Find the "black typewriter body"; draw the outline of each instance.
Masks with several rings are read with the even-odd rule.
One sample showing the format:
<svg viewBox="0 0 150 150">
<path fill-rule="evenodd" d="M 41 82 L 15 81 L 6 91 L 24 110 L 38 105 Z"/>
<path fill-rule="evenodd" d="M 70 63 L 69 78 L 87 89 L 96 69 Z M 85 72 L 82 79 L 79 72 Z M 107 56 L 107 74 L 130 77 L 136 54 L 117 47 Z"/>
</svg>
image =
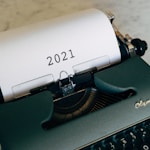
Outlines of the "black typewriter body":
<svg viewBox="0 0 150 150">
<path fill-rule="evenodd" d="M 136 150 L 140 149 L 149 150 L 150 148 L 150 91 L 149 93 L 150 85 L 150 67 L 140 57 L 135 57 L 115 66 L 101 71 L 95 74 L 94 78 L 110 85 L 115 88 L 127 88 L 132 90 L 126 95 L 115 95 L 101 91 L 89 90 L 96 92 L 95 101 L 84 113 L 73 119 L 62 119 L 66 121 L 54 122 L 49 122 L 50 118 L 55 115 L 55 104 L 52 99 L 51 92 L 49 91 L 43 91 L 27 98 L 22 98 L 21 100 L 0 105 L 0 150 L 34 150 L 32 149 L 41 150 L 92 150 L 111 150 L 132 149 Z M 72 115 L 70 113 L 66 115 Z"/>
</svg>

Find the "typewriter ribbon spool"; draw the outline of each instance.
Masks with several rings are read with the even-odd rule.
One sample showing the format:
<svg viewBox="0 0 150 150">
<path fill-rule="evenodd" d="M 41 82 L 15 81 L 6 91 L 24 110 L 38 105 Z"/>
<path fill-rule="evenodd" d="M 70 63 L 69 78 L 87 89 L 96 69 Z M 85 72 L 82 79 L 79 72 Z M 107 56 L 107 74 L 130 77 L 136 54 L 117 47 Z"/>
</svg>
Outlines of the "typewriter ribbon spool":
<svg viewBox="0 0 150 150">
<path fill-rule="evenodd" d="M 123 38 L 118 31 L 115 32 L 111 23 L 110 19 L 102 12 L 96 9 L 92 9 L 83 11 L 70 15 L 53 19 L 53 20 L 16 29 L 0 33 L 0 66 L 1 70 L 0 81 L 0 102 L 8 102 L 22 97 L 38 91 L 39 89 L 44 90 L 47 86 L 53 89 L 49 86 L 54 84 L 55 92 L 59 86 L 60 76 L 60 72 L 65 71 L 70 77 L 71 81 L 75 80 L 73 76 L 78 77 L 83 74 L 85 74 L 94 70 L 98 71 L 106 67 L 113 65 L 122 61 L 122 57 L 129 57 L 130 53 L 128 50 L 130 43 L 133 47 L 132 46 L 131 50 L 142 49 L 142 53 L 147 48 L 145 42 L 140 40 L 136 40 L 132 43 L 131 43 Z M 68 78 L 65 74 L 62 78 L 68 84 Z M 120 48 L 118 43 L 121 43 L 122 49 L 126 52 L 121 52 Z M 140 43 L 144 46 L 141 49 Z M 134 45 L 139 45 L 135 48 Z"/>
</svg>

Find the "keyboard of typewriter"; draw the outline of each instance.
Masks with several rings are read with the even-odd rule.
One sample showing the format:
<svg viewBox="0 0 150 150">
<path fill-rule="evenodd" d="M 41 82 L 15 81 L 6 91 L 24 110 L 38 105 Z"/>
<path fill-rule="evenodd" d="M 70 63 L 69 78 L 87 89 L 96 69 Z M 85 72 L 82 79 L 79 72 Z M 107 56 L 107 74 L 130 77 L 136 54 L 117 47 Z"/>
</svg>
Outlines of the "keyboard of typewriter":
<svg viewBox="0 0 150 150">
<path fill-rule="evenodd" d="M 145 121 L 144 121 L 126 129 L 125 129 L 106 138 L 96 142 L 92 144 L 80 149 L 81 150 L 150 150 L 150 119 Z"/>
</svg>

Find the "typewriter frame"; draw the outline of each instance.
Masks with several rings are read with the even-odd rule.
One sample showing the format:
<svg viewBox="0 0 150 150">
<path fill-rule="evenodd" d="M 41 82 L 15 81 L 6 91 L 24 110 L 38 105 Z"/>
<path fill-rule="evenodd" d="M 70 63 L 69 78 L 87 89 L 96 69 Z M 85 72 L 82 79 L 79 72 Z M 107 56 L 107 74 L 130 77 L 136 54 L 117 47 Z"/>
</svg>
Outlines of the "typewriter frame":
<svg viewBox="0 0 150 150">
<path fill-rule="evenodd" d="M 2 104 L 0 106 L 0 137 L 1 149 L 3 150 L 16 149 L 14 150 L 35 149 L 41 149 L 45 150 L 50 149 L 57 150 L 62 149 L 64 150 L 79 149 L 93 142 L 97 141 L 122 130 L 144 120 L 150 118 L 150 105 L 141 105 L 138 109 L 136 104 L 142 100 L 144 102 L 150 98 L 149 90 L 150 86 L 150 76 L 149 78 L 150 70 L 149 65 L 144 62 L 141 58 L 135 57 L 124 62 L 118 65 L 102 71 L 96 74 L 95 77 L 117 87 L 133 87 L 137 93 L 135 95 L 120 101 L 107 107 L 94 112 L 75 119 L 64 124 L 45 130 L 42 127 L 43 122 L 44 122 L 52 116 L 53 112 L 53 103 L 51 94 L 48 90 L 37 94 L 31 97 L 27 97 L 15 102 Z"/>
</svg>

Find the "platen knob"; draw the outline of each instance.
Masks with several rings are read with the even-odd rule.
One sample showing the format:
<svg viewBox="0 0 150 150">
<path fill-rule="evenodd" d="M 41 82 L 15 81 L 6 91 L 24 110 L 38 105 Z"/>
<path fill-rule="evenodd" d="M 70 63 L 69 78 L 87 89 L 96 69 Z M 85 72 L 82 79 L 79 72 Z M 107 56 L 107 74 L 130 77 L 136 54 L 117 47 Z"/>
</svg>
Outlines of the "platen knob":
<svg viewBox="0 0 150 150">
<path fill-rule="evenodd" d="M 147 50 L 148 46 L 146 42 L 141 40 L 137 38 L 135 39 L 134 39 L 130 42 L 135 46 L 136 50 L 135 51 L 137 55 L 142 56 L 144 55 L 146 50 Z"/>
</svg>

